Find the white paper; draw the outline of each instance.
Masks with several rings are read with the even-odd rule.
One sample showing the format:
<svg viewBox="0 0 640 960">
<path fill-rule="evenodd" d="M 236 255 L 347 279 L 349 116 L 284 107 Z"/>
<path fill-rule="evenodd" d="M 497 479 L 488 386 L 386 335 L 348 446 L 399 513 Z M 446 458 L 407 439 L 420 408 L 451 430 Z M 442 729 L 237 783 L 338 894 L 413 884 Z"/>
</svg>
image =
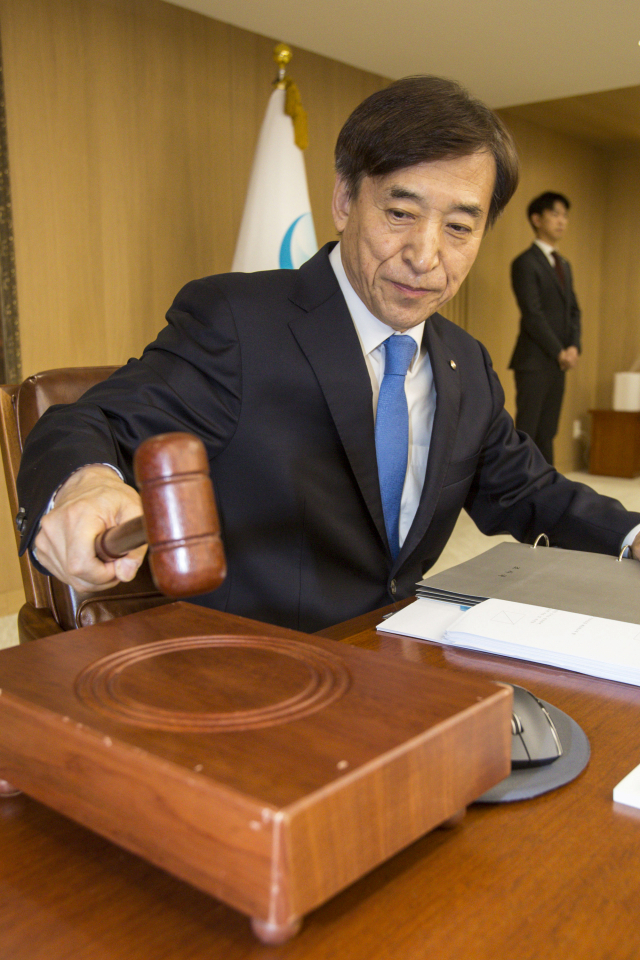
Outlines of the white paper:
<svg viewBox="0 0 640 960">
<path fill-rule="evenodd" d="M 470 649 L 547 664 L 608 679 L 640 685 L 640 625 L 510 601 L 490 599 L 472 607 L 451 624 L 444 635 L 442 642 Z"/>
<path fill-rule="evenodd" d="M 420 598 L 383 621 L 377 626 L 377 630 L 409 636 L 417 639 L 435 642 L 443 642 L 443 636 L 445 632 L 461 615 L 466 608 L 454 603 L 444 602 Z"/>
<path fill-rule="evenodd" d="M 482 652 L 540 663 L 610 680 L 640 685 L 640 625 L 511 601 L 491 599 L 468 608 L 456 604 L 420 598 L 377 625 L 378 630 Z"/>
<path fill-rule="evenodd" d="M 613 788 L 613 800 L 620 803 L 635 807 L 640 808 L 640 766 L 638 766 Z"/>
</svg>

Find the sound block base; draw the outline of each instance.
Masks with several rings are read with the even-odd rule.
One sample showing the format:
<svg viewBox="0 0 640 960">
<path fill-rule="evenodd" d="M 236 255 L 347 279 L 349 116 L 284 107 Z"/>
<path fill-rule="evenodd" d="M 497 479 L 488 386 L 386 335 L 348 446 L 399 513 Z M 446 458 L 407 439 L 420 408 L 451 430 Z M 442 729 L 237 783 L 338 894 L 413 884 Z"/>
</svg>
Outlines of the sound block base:
<svg viewBox="0 0 640 960">
<path fill-rule="evenodd" d="M 434 827 L 458 821 L 467 805 L 510 773 L 511 693 L 507 688 L 463 673 L 454 674 L 318 637 L 296 633 L 184 603 L 176 603 L 0 651 L 0 775 L 10 784 L 250 916 L 255 934 L 266 943 L 281 943 L 296 933 L 304 915 Z"/>
</svg>

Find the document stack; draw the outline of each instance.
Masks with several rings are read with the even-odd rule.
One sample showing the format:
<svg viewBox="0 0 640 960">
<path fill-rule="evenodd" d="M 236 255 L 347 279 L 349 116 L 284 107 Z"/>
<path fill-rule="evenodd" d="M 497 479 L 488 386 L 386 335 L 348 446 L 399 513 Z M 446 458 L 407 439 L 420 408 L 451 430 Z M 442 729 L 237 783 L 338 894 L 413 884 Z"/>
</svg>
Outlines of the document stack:
<svg viewBox="0 0 640 960">
<path fill-rule="evenodd" d="M 526 660 L 620 682 L 640 685 L 640 564 L 599 555 L 503 543 L 479 557 L 418 583 L 418 599 L 378 625 L 378 630 L 492 654 Z"/>
</svg>

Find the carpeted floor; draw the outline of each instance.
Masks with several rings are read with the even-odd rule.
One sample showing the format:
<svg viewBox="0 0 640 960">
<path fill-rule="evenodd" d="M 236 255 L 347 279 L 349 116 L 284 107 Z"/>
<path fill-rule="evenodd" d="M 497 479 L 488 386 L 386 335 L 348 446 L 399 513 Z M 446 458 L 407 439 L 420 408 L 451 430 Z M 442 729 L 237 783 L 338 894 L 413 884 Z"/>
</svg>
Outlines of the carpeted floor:
<svg viewBox="0 0 640 960">
<path fill-rule="evenodd" d="M 462 513 L 450 541 L 438 562 L 430 572 L 434 573 L 452 566 L 479 554 L 499 542 L 511 540 L 510 536 L 486 537 L 480 532 L 466 514 Z M 626 479 L 596 476 L 585 473 L 567 474 L 571 479 L 585 483 L 601 493 L 619 499 L 628 509 L 640 512 L 640 478 Z M 0 648 L 14 645 L 18 642 L 16 620 L 16 615 L 0 617 Z"/>
</svg>

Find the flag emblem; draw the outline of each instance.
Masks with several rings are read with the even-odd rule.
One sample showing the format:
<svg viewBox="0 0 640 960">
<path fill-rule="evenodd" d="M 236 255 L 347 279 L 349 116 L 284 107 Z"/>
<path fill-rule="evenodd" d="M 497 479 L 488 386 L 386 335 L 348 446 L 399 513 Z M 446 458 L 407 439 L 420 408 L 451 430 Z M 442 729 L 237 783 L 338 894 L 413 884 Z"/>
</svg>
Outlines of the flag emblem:
<svg viewBox="0 0 640 960">
<path fill-rule="evenodd" d="M 286 78 L 271 94 L 258 140 L 232 267 L 233 271 L 247 272 L 275 269 L 296 269 L 317 252 L 317 243 L 308 190 L 303 151 L 295 144 L 293 119 L 284 111 L 287 92 L 284 83 L 293 86 L 297 96 L 297 87 Z"/>
</svg>

